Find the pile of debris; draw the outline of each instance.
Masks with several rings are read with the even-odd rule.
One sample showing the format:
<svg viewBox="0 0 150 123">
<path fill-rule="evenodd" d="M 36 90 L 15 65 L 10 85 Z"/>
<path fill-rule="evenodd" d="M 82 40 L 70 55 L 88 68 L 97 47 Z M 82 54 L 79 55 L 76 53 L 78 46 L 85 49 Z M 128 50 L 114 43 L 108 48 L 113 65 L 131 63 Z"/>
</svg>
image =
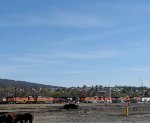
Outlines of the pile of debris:
<svg viewBox="0 0 150 123">
<path fill-rule="evenodd" d="M 63 109 L 78 109 L 80 107 L 77 105 L 73 104 L 69 103 L 71 104 L 65 104 L 63 107 Z"/>
</svg>

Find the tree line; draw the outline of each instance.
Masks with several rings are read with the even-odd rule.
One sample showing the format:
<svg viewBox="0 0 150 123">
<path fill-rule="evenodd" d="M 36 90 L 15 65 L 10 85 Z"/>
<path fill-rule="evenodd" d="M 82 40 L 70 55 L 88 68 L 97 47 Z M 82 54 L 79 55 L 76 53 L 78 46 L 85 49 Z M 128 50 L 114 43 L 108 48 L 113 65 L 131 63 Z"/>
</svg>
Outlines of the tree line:
<svg viewBox="0 0 150 123">
<path fill-rule="evenodd" d="M 30 87 L 21 87 L 17 88 L 12 86 L 10 86 L 6 88 L 0 88 L 0 96 L 1 98 L 6 97 L 26 97 L 30 96 L 35 97 L 41 96 L 42 97 L 53 97 L 57 98 L 64 97 L 74 97 L 78 98 L 85 97 L 102 96 L 109 97 L 111 93 L 111 97 L 122 97 L 129 96 L 133 97 L 146 96 L 150 96 L 150 88 L 146 87 L 141 87 L 123 86 L 107 87 L 101 86 L 103 85 L 98 85 L 90 87 L 89 87 L 85 85 L 81 87 L 68 87 L 70 88 L 64 87 L 53 88 L 45 87 L 38 87 L 34 88 Z"/>
</svg>

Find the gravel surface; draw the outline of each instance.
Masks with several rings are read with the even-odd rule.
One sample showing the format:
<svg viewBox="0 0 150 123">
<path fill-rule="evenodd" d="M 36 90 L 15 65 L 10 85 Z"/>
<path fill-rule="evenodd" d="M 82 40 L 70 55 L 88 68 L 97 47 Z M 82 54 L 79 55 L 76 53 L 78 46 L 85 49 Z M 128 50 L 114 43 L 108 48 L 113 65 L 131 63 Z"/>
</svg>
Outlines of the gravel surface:
<svg viewBox="0 0 150 123">
<path fill-rule="evenodd" d="M 130 104 L 129 107 L 129 115 L 127 118 L 125 115 L 125 104 L 106 104 L 108 105 L 102 104 L 79 104 L 79 109 L 71 109 L 67 110 L 63 109 L 62 108 L 64 104 L 13 104 L 9 105 L 0 105 L 0 112 L 29 112 L 34 113 L 34 122 L 32 123 L 149 123 L 150 115 L 150 104 Z"/>
</svg>

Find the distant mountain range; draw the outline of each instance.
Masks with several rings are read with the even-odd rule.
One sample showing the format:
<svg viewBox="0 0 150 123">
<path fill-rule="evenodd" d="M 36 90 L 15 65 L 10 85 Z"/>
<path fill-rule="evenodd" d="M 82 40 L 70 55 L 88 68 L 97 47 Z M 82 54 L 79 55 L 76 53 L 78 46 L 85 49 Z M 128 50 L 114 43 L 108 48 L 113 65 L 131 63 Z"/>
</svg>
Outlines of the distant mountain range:
<svg viewBox="0 0 150 123">
<path fill-rule="evenodd" d="M 6 79 L 0 79 L 0 88 L 5 88 L 9 87 L 18 88 L 58 88 L 58 86 L 46 85 L 42 84 L 34 83 L 23 81 L 18 81 Z"/>
</svg>

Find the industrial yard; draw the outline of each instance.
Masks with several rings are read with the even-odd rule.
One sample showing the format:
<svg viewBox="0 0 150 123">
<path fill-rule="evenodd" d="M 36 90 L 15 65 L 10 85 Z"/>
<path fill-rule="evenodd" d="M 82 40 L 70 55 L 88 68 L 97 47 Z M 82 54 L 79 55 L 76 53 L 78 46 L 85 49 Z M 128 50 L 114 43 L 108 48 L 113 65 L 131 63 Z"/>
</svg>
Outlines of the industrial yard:
<svg viewBox="0 0 150 123">
<path fill-rule="evenodd" d="M 124 115 L 126 114 L 126 106 L 124 103 L 108 104 L 104 104 L 96 103 L 98 104 L 88 103 L 81 103 L 79 104 L 79 109 L 63 109 L 64 104 L 6 104 L 0 105 L 0 112 L 10 112 L 25 113 L 25 112 L 34 114 L 34 118 L 33 123 L 142 123 L 149 123 L 150 113 L 150 107 L 149 103 L 143 104 L 145 103 L 130 103 L 128 108 L 129 108 L 128 116 Z"/>
</svg>

